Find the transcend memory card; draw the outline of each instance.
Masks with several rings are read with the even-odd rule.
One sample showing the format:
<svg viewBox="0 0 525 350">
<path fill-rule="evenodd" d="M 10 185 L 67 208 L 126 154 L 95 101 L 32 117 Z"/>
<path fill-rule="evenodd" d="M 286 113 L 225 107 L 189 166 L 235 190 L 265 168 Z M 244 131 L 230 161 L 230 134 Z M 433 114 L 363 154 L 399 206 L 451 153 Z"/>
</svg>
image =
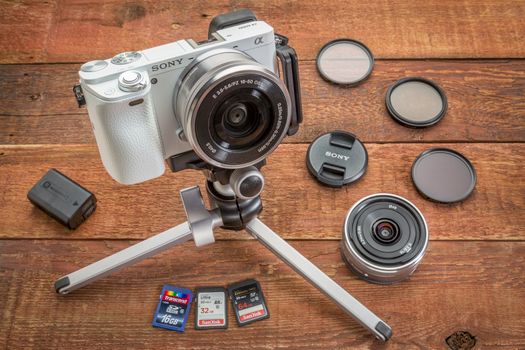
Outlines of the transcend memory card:
<svg viewBox="0 0 525 350">
<path fill-rule="evenodd" d="M 196 289 L 195 296 L 195 329 L 201 330 L 206 329 L 224 329 L 228 327 L 227 312 L 227 290 L 222 287 L 202 287 Z"/>
<path fill-rule="evenodd" d="M 270 317 L 261 287 L 257 281 L 253 279 L 249 279 L 229 286 L 228 288 L 229 294 L 239 326 L 241 326 L 260 320 Z"/>
<path fill-rule="evenodd" d="M 162 290 L 159 302 L 152 324 L 152 326 L 183 332 L 190 311 L 190 307 L 192 299 L 192 294 L 190 290 L 185 288 L 179 288 L 169 285 L 165 285 Z"/>
</svg>

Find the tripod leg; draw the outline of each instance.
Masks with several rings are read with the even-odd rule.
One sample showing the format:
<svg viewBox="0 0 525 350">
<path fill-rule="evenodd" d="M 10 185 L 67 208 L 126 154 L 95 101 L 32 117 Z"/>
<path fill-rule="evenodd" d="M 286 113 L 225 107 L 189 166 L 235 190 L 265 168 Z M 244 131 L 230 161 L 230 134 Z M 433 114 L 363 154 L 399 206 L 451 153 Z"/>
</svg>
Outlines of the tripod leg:
<svg viewBox="0 0 525 350">
<path fill-rule="evenodd" d="M 188 223 L 186 222 L 129 247 L 72 273 L 62 277 L 55 282 L 55 288 L 58 294 L 67 294 L 72 291 L 82 287 L 122 268 L 147 258 L 163 251 L 173 246 L 187 241 L 192 238 L 192 232 Z"/>
<path fill-rule="evenodd" d="M 379 339 L 385 341 L 391 337 L 392 333 L 391 328 L 384 322 L 334 281 L 313 264 L 257 218 L 255 218 L 246 225 L 246 230 L 249 232 L 271 251 L 317 288 L 331 299 L 346 312 L 371 332 Z"/>
</svg>

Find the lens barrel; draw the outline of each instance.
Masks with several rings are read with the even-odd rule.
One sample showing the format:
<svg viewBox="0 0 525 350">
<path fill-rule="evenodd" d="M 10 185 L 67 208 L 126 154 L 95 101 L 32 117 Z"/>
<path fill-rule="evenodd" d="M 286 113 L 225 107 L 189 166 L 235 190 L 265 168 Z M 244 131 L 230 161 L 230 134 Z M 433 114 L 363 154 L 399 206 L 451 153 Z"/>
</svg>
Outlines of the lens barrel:
<svg viewBox="0 0 525 350">
<path fill-rule="evenodd" d="M 184 135 L 197 155 L 209 164 L 226 169 L 236 169 L 256 164 L 266 158 L 280 143 L 287 132 L 290 123 L 292 106 L 289 94 L 283 82 L 269 69 L 242 52 L 229 49 L 217 49 L 206 52 L 195 58 L 182 74 L 175 89 L 174 100 L 175 113 L 182 127 Z"/>
<path fill-rule="evenodd" d="M 382 284 L 389 284 L 398 282 L 407 278 L 414 272 L 425 253 L 428 243 L 428 227 L 422 214 L 413 204 L 404 198 L 396 195 L 382 193 L 369 196 L 360 200 L 349 210 L 344 223 L 341 245 L 342 256 L 350 269 L 360 277 L 370 282 Z"/>
</svg>

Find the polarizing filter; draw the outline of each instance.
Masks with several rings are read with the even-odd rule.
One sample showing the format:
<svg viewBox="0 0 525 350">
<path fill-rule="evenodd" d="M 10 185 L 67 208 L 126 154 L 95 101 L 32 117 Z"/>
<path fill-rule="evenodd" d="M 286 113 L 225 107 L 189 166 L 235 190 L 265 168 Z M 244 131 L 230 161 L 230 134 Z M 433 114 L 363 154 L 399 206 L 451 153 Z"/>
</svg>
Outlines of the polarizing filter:
<svg viewBox="0 0 525 350">
<path fill-rule="evenodd" d="M 403 125 L 413 127 L 425 127 L 433 125 L 439 122 L 444 116 L 448 107 L 446 95 L 443 90 L 435 83 L 427 79 L 419 77 L 409 77 L 400 80 L 393 84 L 388 90 L 386 96 L 386 105 L 390 114 L 395 120 Z"/>
<path fill-rule="evenodd" d="M 338 39 L 325 44 L 321 49 L 317 57 L 317 68 L 321 76 L 326 80 L 333 83 L 352 86 L 357 84 L 368 78 L 372 71 L 374 63 L 374 58 L 370 50 L 364 44 L 352 39 Z"/>
</svg>

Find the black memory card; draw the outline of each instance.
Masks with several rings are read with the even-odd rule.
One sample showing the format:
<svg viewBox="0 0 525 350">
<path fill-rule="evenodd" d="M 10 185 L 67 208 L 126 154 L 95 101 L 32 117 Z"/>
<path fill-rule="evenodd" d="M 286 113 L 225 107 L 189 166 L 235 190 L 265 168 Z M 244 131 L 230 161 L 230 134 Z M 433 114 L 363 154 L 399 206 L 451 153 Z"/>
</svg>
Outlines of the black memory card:
<svg viewBox="0 0 525 350">
<path fill-rule="evenodd" d="M 243 281 L 233 284 L 228 287 L 229 294 L 232 304 L 239 326 L 243 326 L 250 323 L 260 320 L 265 319 L 269 317 L 269 312 L 267 308 L 263 293 L 259 283 L 253 279 Z"/>
<path fill-rule="evenodd" d="M 195 294 L 195 329 L 199 330 L 210 329 L 225 329 L 228 327 L 227 296 L 227 290 L 222 287 L 201 287 L 196 289 Z"/>
</svg>

